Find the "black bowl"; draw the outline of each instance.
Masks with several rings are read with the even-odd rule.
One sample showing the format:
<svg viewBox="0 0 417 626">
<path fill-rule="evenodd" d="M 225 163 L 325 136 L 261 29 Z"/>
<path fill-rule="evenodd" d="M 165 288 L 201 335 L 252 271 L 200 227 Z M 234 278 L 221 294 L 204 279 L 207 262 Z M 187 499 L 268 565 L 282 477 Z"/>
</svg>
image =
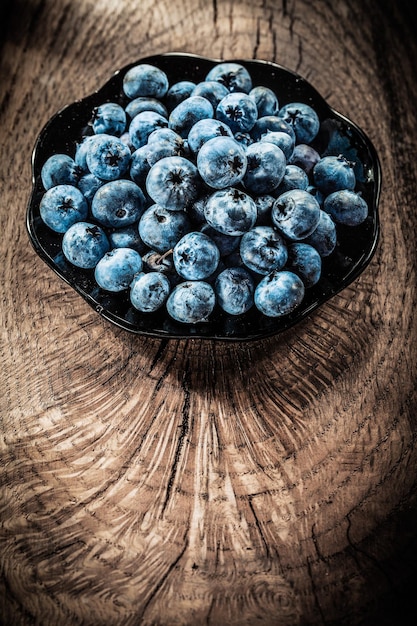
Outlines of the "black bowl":
<svg viewBox="0 0 417 626">
<path fill-rule="evenodd" d="M 52 117 L 42 130 L 36 142 L 32 157 L 33 187 L 27 210 L 27 230 L 33 246 L 40 258 L 77 292 L 97 313 L 119 327 L 137 334 L 163 338 L 202 338 L 222 340 L 252 340 L 274 335 L 287 329 L 304 319 L 316 309 L 355 280 L 367 266 L 375 251 L 379 236 L 378 204 L 381 186 L 381 172 L 378 156 L 370 140 L 357 125 L 330 107 L 319 93 L 305 80 L 297 74 L 272 62 L 233 59 L 246 67 L 252 76 L 253 83 L 269 87 L 277 93 L 280 105 L 295 101 L 309 103 L 318 113 L 321 124 L 320 132 L 312 145 L 322 154 L 342 154 L 355 164 L 357 187 L 368 204 L 369 214 L 363 223 L 354 227 L 337 227 L 338 242 L 335 251 L 323 261 L 322 276 L 318 284 L 308 289 L 301 305 L 289 315 L 278 318 L 265 317 L 253 307 L 248 313 L 238 316 L 229 315 L 216 307 L 208 322 L 196 324 L 184 324 L 176 322 L 162 309 L 153 314 L 142 314 L 131 305 L 128 293 L 111 293 L 103 291 L 96 284 L 93 271 L 76 268 L 66 261 L 61 250 L 62 235 L 53 232 L 41 221 L 39 207 L 44 190 L 40 175 L 43 164 L 52 153 L 74 154 L 76 143 L 84 133 L 90 119 L 93 108 L 106 101 L 112 101 L 125 105 L 128 101 L 122 90 L 123 77 L 128 69 L 139 63 L 152 64 L 166 71 L 171 84 L 181 80 L 202 81 L 213 66 L 220 61 L 189 54 L 169 53 L 147 57 L 128 65 L 116 72 L 104 86 L 96 92 L 69 105 Z"/>
</svg>

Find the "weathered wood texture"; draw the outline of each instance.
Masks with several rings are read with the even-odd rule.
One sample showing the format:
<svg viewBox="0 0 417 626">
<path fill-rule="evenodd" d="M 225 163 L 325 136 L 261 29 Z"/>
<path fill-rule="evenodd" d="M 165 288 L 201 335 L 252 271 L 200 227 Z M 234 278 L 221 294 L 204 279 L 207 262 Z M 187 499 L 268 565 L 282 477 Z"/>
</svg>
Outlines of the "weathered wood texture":
<svg viewBox="0 0 417 626">
<path fill-rule="evenodd" d="M 417 552 L 416 245 L 417 48 L 411 14 L 404 3 L 362 1 L 184 0 L 20 0 L 3 4 L 1 66 L 1 364 L 1 624 L 20 626 L 230 625 L 410 625 L 415 618 L 414 585 Z M 380 207 L 382 233 L 376 256 L 358 280 L 296 328 L 280 336 L 253 343 L 224 344 L 205 341 L 162 341 L 130 335 L 102 320 L 34 254 L 25 231 L 25 213 L 31 185 L 30 154 L 40 128 L 59 108 L 95 90 L 119 67 L 147 55 L 169 51 L 185 51 L 221 58 L 256 58 L 276 61 L 302 74 L 339 110 L 363 128 L 376 146 L 382 163 L 383 185 Z"/>
</svg>

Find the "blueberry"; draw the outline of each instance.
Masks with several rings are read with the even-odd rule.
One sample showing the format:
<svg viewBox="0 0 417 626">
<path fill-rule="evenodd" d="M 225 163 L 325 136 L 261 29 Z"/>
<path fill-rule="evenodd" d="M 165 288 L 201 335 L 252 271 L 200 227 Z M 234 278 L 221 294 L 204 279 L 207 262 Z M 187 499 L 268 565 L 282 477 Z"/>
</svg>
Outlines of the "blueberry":
<svg viewBox="0 0 417 626">
<path fill-rule="evenodd" d="M 234 315 L 240 315 L 245 313 L 254 305 L 254 293 L 255 287 L 253 279 L 247 270 L 241 267 L 231 267 L 223 270 L 218 275 L 215 282 L 214 289 L 220 307 L 227 313 Z"/>
<path fill-rule="evenodd" d="M 312 246 L 303 242 L 296 242 L 288 245 L 288 254 L 287 269 L 297 274 L 302 280 L 306 288 L 312 287 L 314 285 L 318 282 L 321 276 L 321 272 L 322 264 L 321 257 L 317 250 Z"/>
<path fill-rule="evenodd" d="M 263 194 L 253 197 L 256 205 L 257 213 L 256 225 L 271 225 L 271 214 L 272 206 L 276 199 L 273 195 L 267 194 Z"/>
<path fill-rule="evenodd" d="M 76 185 L 80 174 L 80 171 L 74 159 L 70 156 L 66 154 L 54 154 L 46 160 L 41 169 L 41 178 L 43 186 L 47 190 L 59 184 L 67 184 Z"/>
<path fill-rule="evenodd" d="M 156 98 L 148 97 L 137 97 L 129 102 L 126 106 L 125 109 L 126 114 L 132 119 L 137 115 L 142 112 L 147 111 L 152 111 L 160 115 L 165 118 L 168 118 L 168 111 L 165 105 L 161 101 Z"/>
<path fill-rule="evenodd" d="M 171 111 L 181 102 L 187 98 L 192 95 L 196 85 L 193 81 L 183 80 L 173 84 L 168 90 L 165 100 L 166 101 L 168 110 Z"/>
<path fill-rule="evenodd" d="M 103 229 L 99 226 L 90 222 L 79 221 L 70 226 L 63 236 L 62 245 L 62 250 L 65 257 L 69 262 L 77 267 L 85 269 L 92 269 L 110 248 L 108 239 Z"/>
<path fill-rule="evenodd" d="M 323 205 L 324 211 L 329 214 L 336 223 L 348 226 L 356 226 L 364 222 L 368 215 L 368 206 L 366 201 L 360 194 L 348 189 L 343 189 L 332 193 L 325 198 Z"/>
<path fill-rule="evenodd" d="M 263 136 L 269 132 L 283 132 L 290 135 L 295 144 L 295 134 L 291 125 L 278 116 L 268 115 L 257 118 L 255 123 L 250 132 L 251 136 L 255 141 L 260 140 Z"/>
<path fill-rule="evenodd" d="M 225 96 L 218 104 L 215 111 L 216 118 L 229 126 L 234 133 L 239 132 L 247 132 L 251 130 L 256 122 L 258 113 L 254 100 L 248 94 L 237 92 L 233 92 Z"/>
<path fill-rule="evenodd" d="M 172 210 L 182 210 L 196 200 L 199 195 L 201 184 L 201 179 L 197 167 L 189 160 L 184 157 L 178 156 L 169 156 L 158 160 L 150 169 L 146 179 L 146 188 L 147 192 L 154 202 L 165 208 Z"/>
<path fill-rule="evenodd" d="M 139 220 L 146 207 L 146 199 L 140 187 L 134 182 L 127 179 L 119 179 L 105 184 L 98 189 L 93 198 L 91 205 L 91 211 L 94 218 L 102 225 L 108 227 L 122 227 L 130 225 Z"/>
<path fill-rule="evenodd" d="M 205 234 L 211 238 L 218 248 L 221 256 L 226 256 L 230 254 L 239 247 L 240 241 L 240 236 L 234 236 L 223 234 L 211 227 L 208 223 L 204 223 L 201 228 L 201 232 Z"/>
<path fill-rule="evenodd" d="M 246 150 L 247 166 L 243 181 L 246 190 L 254 194 L 267 194 L 273 191 L 282 181 L 286 167 L 286 161 L 285 156 L 281 149 L 272 143 L 258 141 L 251 144 Z"/>
<path fill-rule="evenodd" d="M 201 177 L 207 185 L 215 189 L 221 189 L 226 188 L 241 182 L 246 171 L 247 164 L 247 160 L 244 148 L 231 137 L 222 136 L 210 139 L 203 144 L 200 149 L 197 156 L 197 167 Z"/>
<path fill-rule="evenodd" d="M 202 232 L 196 231 L 185 234 L 175 246 L 173 252 L 173 259 L 175 268 L 178 274 L 183 278 L 187 280 L 203 280 L 212 275 L 217 268 L 220 257 L 220 253 L 218 248 L 212 239 Z"/>
<path fill-rule="evenodd" d="M 108 237 L 112 248 L 131 248 L 143 255 L 148 249 L 147 245 L 142 240 L 139 234 L 137 224 L 132 224 L 134 225 L 119 228 L 109 233 Z"/>
<path fill-rule="evenodd" d="M 100 134 L 104 133 L 112 135 L 119 136 L 125 131 L 127 119 L 125 111 L 121 105 L 111 102 L 106 102 L 93 109 L 91 124 L 95 134 Z"/>
<path fill-rule="evenodd" d="M 74 159 L 75 163 L 78 167 L 80 171 L 84 173 L 88 172 L 87 157 L 88 152 L 91 148 L 91 144 L 98 139 L 97 135 L 88 135 L 83 137 L 81 141 L 76 144 Z M 102 139 L 99 140 L 102 141 Z"/>
<path fill-rule="evenodd" d="M 305 289 L 304 284 L 299 276 L 288 270 L 277 270 L 269 274 L 262 279 L 255 288 L 254 299 L 255 305 L 261 313 L 269 317 L 281 317 L 289 314 L 297 308 L 303 300 L 305 293 Z"/>
<path fill-rule="evenodd" d="M 67 184 L 62 184 L 50 188 L 46 190 L 40 201 L 40 215 L 44 223 L 55 232 L 64 233 L 70 226 L 76 222 L 86 220 L 88 213 L 88 204 L 86 199 L 82 193 L 77 187 Z"/>
<path fill-rule="evenodd" d="M 268 131 L 260 137 L 259 141 L 264 142 L 268 142 L 273 144 L 280 148 L 283 152 L 288 162 L 291 157 L 293 153 L 295 145 L 295 140 L 293 136 L 287 133 L 280 131 Z"/>
<path fill-rule="evenodd" d="M 339 190 L 345 189 L 354 190 L 356 183 L 356 179 L 352 163 L 347 160 L 343 155 L 338 156 L 326 156 L 320 159 L 313 169 L 313 183 L 322 194 L 327 195 Z"/>
<path fill-rule="evenodd" d="M 311 146 L 307 144 L 302 143 L 295 145 L 292 155 L 288 159 L 288 164 L 297 165 L 307 173 L 307 175 L 310 175 L 314 167 L 320 160 L 320 154 Z"/>
<path fill-rule="evenodd" d="M 178 104 L 171 112 L 169 116 L 169 127 L 178 133 L 181 137 L 186 138 L 192 126 L 198 121 L 202 119 L 214 117 L 214 110 L 212 105 L 206 98 L 199 96 L 190 96 Z"/>
<path fill-rule="evenodd" d="M 130 298 L 132 305 L 138 310 L 145 313 L 151 313 L 156 311 L 164 305 L 168 297 L 171 290 L 171 286 L 168 278 L 161 272 L 151 271 L 147 273 L 141 273 L 136 276 L 131 283 Z"/>
<path fill-rule="evenodd" d="M 152 204 L 143 214 L 139 221 L 138 230 L 140 236 L 143 242 L 150 248 L 160 253 L 164 253 L 173 248 L 178 241 L 191 229 L 190 221 L 187 215 L 184 211 L 172 211 L 164 208 L 157 204 Z"/>
<path fill-rule="evenodd" d="M 207 98 L 210 102 L 215 110 L 217 106 L 221 99 L 225 97 L 229 92 L 226 86 L 221 83 L 217 81 L 202 81 L 196 85 L 191 95 L 196 95 Z"/>
<path fill-rule="evenodd" d="M 217 64 L 208 72 L 205 78 L 206 81 L 211 81 L 213 80 L 221 83 L 231 92 L 243 92 L 248 94 L 252 88 L 252 79 L 250 74 L 244 66 L 238 63 L 225 61 Z"/>
<path fill-rule="evenodd" d="M 320 210 L 320 219 L 316 228 L 308 237 L 303 240 L 303 242 L 312 245 L 319 253 L 321 257 L 328 257 L 334 250 L 337 243 L 337 235 L 336 226 L 332 218 L 324 210 Z"/>
<path fill-rule="evenodd" d="M 112 292 L 119 292 L 128 289 L 135 275 L 142 270 L 142 258 L 138 252 L 130 248 L 115 248 L 105 253 L 98 262 L 95 268 L 94 276 L 97 283 L 102 289 Z"/>
<path fill-rule="evenodd" d="M 259 118 L 264 116 L 271 115 L 276 116 L 279 110 L 279 104 L 277 96 L 273 90 L 265 86 L 259 85 L 261 86 L 256 86 L 248 93 L 254 100 L 256 104 Z"/>
<path fill-rule="evenodd" d="M 312 195 L 313 195 L 321 207 L 322 207 L 325 197 L 314 185 L 309 184 L 306 190 Z"/>
<path fill-rule="evenodd" d="M 123 78 L 123 92 L 131 99 L 139 97 L 151 97 L 160 99 L 164 97 L 168 91 L 169 85 L 168 78 L 164 71 L 150 64 L 144 63 L 132 67 L 128 70 Z"/>
<path fill-rule="evenodd" d="M 305 103 L 297 102 L 292 102 L 282 106 L 278 113 L 278 116 L 292 126 L 296 139 L 296 143 L 310 143 L 317 136 L 320 126 L 320 121 L 317 113 L 311 106 Z"/>
<path fill-rule="evenodd" d="M 298 166 L 290 164 L 285 167 L 285 172 L 283 177 L 279 185 L 275 190 L 275 194 L 279 195 L 287 191 L 294 189 L 298 189 L 307 190 L 309 184 L 309 180 L 308 176 L 305 171 Z"/>
<path fill-rule="evenodd" d="M 200 226 L 204 224 L 206 220 L 205 218 L 204 211 L 206 203 L 212 192 L 208 192 L 201 195 L 191 204 L 187 208 L 187 213 L 192 221 L 196 226 Z"/>
<path fill-rule="evenodd" d="M 151 167 L 153 165 L 162 158 L 170 156 L 187 156 L 187 149 L 183 138 L 176 132 L 169 128 L 161 128 L 152 132 L 149 136 L 147 146 L 147 159 Z"/>
<path fill-rule="evenodd" d="M 182 323 L 191 323 L 193 324 L 207 321 L 215 306 L 216 302 L 216 298 L 214 290 L 211 285 L 204 281 L 185 281 L 174 287 L 169 296 L 166 305 L 168 314 L 175 320 Z"/>
<path fill-rule="evenodd" d="M 287 246 L 282 236 L 272 226 L 256 226 L 242 236 L 240 244 L 240 255 L 245 266 L 258 274 L 265 275 L 276 269 L 281 269 L 285 264 L 287 260 Z"/>
<path fill-rule="evenodd" d="M 146 182 L 146 178 L 149 172 L 151 166 L 148 160 L 148 146 L 147 144 L 133 151 L 131 157 L 129 173 L 132 180 L 138 185 L 142 188 L 145 188 Z"/>
<path fill-rule="evenodd" d="M 151 133 L 159 128 L 163 128 L 168 126 L 168 119 L 156 112 L 152 111 L 144 111 L 137 114 L 132 120 L 129 127 L 129 135 L 132 146 L 136 149 L 145 146 Z"/>
<path fill-rule="evenodd" d="M 276 199 L 272 208 L 271 215 L 273 223 L 285 237 L 291 240 L 300 240 L 310 235 L 317 226 L 320 218 L 320 206 L 313 196 L 307 190 L 293 189 L 282 194 Z"/>
<path fill-rule="evenodd" d="M 86 161 L 89 171 L 97 177 L 107 181 L 114 180 L 125 174 L 129 167 L 130 163 L 131 153 L 128 147 L 119 138 L 105 134 L 96 135 L 95 140 L 87 144 Z"/>
<path fill-rule="evenodd" d="M 78 187 L 90 205 L 94 196 L 96 192 L 105 182 L 94 175 L 95 174 L 87 173 L 82 175 L 78 182 Z"/>
<path fill-rule="evenodd" d="M 228 188 L 216 191 L 208 199 L 204 208 L 204 212 L 207 223 L 220 232 L 227 235 L 237 236 L 242 235 L 253 227 L 257 218 L 257 211 L 255 202 L 248 194 L 236 188 L 228 187 Z"/>
<path fill-rule="evenodd" d="M 200 149 L 207 141 L 216 137 L 220 137 L 224 136 L 233 138 L 233 134 L 230 128 L 222 122 L 213 118 L 201 119 L 193 125 L 190 130 L 188 136 L 188 145 L 192 153 L 197 154 Z"/>
</svg>

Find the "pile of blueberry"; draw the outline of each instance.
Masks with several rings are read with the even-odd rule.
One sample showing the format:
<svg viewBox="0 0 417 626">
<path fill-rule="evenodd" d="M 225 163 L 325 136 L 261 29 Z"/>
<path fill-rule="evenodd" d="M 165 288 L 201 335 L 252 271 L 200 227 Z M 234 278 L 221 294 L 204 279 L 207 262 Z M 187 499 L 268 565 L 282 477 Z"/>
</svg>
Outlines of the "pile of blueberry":
<svg viewBox="0 0 417 626">
<path fill-rule="evenodd" d="M 151 314 L 164 307 L 171 319 L 187 325 L 208 320 L 216 307 L 235 317 L 255 308 L 261 315 L 277 318 L 289 314 L 301 304 L 307 290 L 320 281 L 323 260 L 335 251 L 338 225 L 356 227 L 368 216 L 368 205 L 357 188 L 353 164 L 343 156 L 320 155 L 312 145 L 321 127 L 317 113 L 308 103 L 292 102 L 280 106 L 277 93 L 267 87 L 253 84 L 249 71 L 240 63 L 218 62 L 200 83 L 184 80 L 171 84 L 164 70 L 144 62 L 128 69 L 123 77 L 123 90 L 127 105 L 106 101 L 92 110 L 87 133 L 77 141 L 73 154 L 52 154 L 42 166 L 41 177 L 44 190 L 39 206 L 41 219 L 51 230 L 62 235 L 62 254 L 73 267 L 92 270 L 98 287 L 110 293 L 127 292 L 135 310 Z"/>
</svg>

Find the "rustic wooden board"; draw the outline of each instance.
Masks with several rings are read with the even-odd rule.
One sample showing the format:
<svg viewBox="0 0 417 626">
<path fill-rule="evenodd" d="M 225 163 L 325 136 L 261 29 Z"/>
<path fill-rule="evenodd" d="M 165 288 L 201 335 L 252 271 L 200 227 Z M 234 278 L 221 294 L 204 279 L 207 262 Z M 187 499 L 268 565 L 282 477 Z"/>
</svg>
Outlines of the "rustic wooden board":
<svg viewBox="0 0 417 626">
<path fill-rule="evenodd" d="M 417 613 L 412 601 L 417 555 L 416 447 L 416 241 L 417 49 L 412 15 L 405 3 L 361 1 L 264 1 L 136 0 L 23 0 L 3 3 L 0 87 L 2 269 L 1 348 L 1 624 L 48 626 L 227 625 L 402 625 L 414 623 Z M 382 164 L 381 239 L 370 265 L 354 283 L 296 327 L 282 335 L 250 343 L 160 340 L 135 336 L 105 322 L 41 261 L 29 244 L 24 215 L 31 190 L 31 152 L 40 129 L 58 109 L 100 87 L 116 69 L 141 57 L 169 51 L 184 51 L 219 58 L 254 58 L 275 61 L 303 75 L 338 110 L 363 128 L 376 147 Z"/>
</svg>

